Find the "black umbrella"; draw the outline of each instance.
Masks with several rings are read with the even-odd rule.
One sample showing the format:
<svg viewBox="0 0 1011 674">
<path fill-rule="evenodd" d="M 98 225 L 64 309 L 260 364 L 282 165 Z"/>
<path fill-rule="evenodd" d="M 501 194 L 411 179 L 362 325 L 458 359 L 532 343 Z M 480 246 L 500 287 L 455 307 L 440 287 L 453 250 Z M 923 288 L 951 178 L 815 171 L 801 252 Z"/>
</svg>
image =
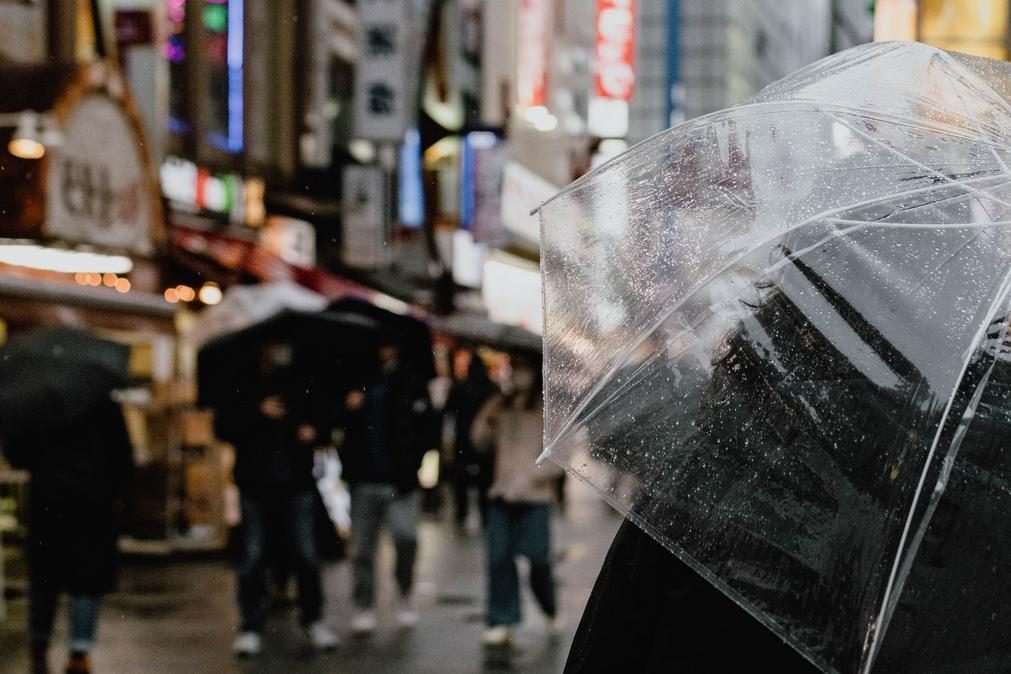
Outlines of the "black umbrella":
<svg viewBox="0 0 1011 674">
<path fill-rule="evenodd" d="M 42 429 L 62 428 L 78 422 L 107 399 L 112 389 L 125 385 L 128 379 L 130 346 L 96 337 L 84 331 L 62 327 L 56 327 L 33 332 L 14 338 L 0 348 L 0 436 L 10 439 L 33 435 Z"/>
<path fill-rule="evenodd" d="M 496 323 L 483 316 L 458 313 L 447 317 L 434 319 L 433 326 L 436 330 L 444 332 L 455 337 L 502 350 L 523 352 L 533 356 L 541 356 L 542 340 L 540 336 L 521 327 Z"/>
<path fill-rule="evenodd" d="M 427 380 L 434 378 L 436 374 L 432 344 L 431 330 L 426 323 L 411 316 L 392 312 L 360 299 L 348 297 L 337 301 L 329 305 L 328 312 L 359 315 L 375 321 L 380 327 L 384 339 L 391 339 L 400 346 L 401 358 L 405 365 L 413 369 L 416 374 Z"/>
<path fill-rule="evenodd" d="M 268 344 L 283 344 L 290 347 L 292 356 L 290 366 L 295 375 L 293 379 L 302 390 L 305 397 L 321 396 L 326 397 L 364 380 L 375 367 L 375 346 L 378 332 L 377 323 L 363 316 L 339 312 L 313 313 L 286 311 L 240 331 L 220 336 L 210 341 L 201 348 L 198 355 L 199 404 L 220 410 L 243 404 L 251 387 L 257 384 L 261 348 Z"/>
</svg>

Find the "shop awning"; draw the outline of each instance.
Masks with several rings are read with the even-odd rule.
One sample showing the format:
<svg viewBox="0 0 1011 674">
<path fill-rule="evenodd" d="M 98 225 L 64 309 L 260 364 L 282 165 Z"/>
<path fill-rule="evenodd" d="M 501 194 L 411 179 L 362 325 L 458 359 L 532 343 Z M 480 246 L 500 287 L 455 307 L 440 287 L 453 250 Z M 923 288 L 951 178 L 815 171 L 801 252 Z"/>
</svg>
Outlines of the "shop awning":
<svg viewBox="0 0 1011 674">
<path fill-rule="evenodd" d="M 40 279 L 0 275 L 0 297 L 6 297 L 58 304 L 68 304 L 103 310 L 137 314 L 158 318 L 173 318 L 177 307 L 166 302 L 161 295 L 137 291 L 121 293 L 108 289 L 77 286 L 63 282 Z"/>
</svg>

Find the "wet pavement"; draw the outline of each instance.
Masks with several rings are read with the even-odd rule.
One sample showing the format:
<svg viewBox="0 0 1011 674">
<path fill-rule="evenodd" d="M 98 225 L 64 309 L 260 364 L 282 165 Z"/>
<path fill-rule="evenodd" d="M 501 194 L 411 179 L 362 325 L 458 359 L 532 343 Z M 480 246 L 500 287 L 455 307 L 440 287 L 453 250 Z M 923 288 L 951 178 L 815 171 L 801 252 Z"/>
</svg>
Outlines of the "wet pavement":
<svg viewBox="0 0 1011 674">
<path fill-rule="evenodd" d="M 570 505 L 565 514 L 557 516 L 554 529 L 560 604 L 569 622 L 564 636 L 553 641 L 546 636 L 543 619 L 524 584 L 524 621 L 510 650 L 488 650 L 480 647 L 484 608 L 483 544 L 480 535 L 459 534 L 449 523 L 426 518 L 421 529 L 417 595 L 420 623 L 410 631 L 396 628 L 393 615 L 392 546 L 385 540 L 380 557 L 382 582 L 380 586 L 379 629 L 368 639 L 353 638 L 347 631 L 350 618 L 350 568 L 347 562 L 332 565 L 326 570 L 327 622 L 342 635 L 343 643 L 333 654 L 318 655 L 309 650 L 299 629 L 293 606 L 274 609 L 264 641 L 264 653 L 254 661 L 236 661 L 230 651 L 237 615 L 233 599 L 234 577 L 226 561 L 181 559 L 129 563 L 124 569 L 120 592 L 109 596 L 104 604 L 94 668 L 101 674 L 145 672 L 181 674 L 245 672 L 338 672 L 375 673 L 400 672 L 450 674 L 480 672 L 560 673 L 575 629 L 608 546 L 621 519 L 583 486 L 569 483 Z M 26 671 L 25 600 L 15 599 L 9 603 L 9 620 L 0 626 L 0 673 Z M 62 652 L 53 647 L 52 666 L 62 666 Z"/>
</svg>

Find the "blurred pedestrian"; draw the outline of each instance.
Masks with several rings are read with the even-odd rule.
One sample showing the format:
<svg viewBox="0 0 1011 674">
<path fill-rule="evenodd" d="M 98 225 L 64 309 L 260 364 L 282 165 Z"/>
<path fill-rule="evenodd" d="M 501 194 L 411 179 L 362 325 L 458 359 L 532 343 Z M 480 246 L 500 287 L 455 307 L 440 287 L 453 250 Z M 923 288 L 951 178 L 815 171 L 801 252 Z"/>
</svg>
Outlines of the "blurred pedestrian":
<svg viewBox="0 0 1011 674">
<path fill-rule="evenodd" d="M 258 370 L 245 398 L 219 413 L 219 434 L 233 440 L 236 446 L 234 477 L 240 492 L 241 522 L 237 569 L 238 601 L 241 619 L 240 633 L 232 648 L 241 658 L 260 654 L 266 613 L 266 582 L 270 556 L 270 536 L 281 536 L 286 543 L 298 583 L 298 601 L 301 623 L 311 644 L 320 651 L 335 648 L 339 640 L 321 619 L 323 605 L 320 564 L 315 537 L 317 492 L 314 471 L 314 444 L 320 433 L 294 372 L 292 348 L 287 343 L 265 343 L 259 351 Z"/>
<path fill-rule="evenodd" d="M 549 462 L 538 467 L 536 461 L 541 451 L 543 428 L 543 407 L 538 372 L 530 361 L 519 360 L 514 364 L 511 390 L 508 395 L 496 395 L 483 406 L 474 422 L 472 441 L 477 448 L 488 446 L 494 457 L 494 479 L 490 489 L 487 520 L 485 525 L 488 584 L 486 624 L 483 641 L 488 646 L 501 646 L 510 642 L 513 628 L 521 621 L 520 589 L 516 557 L 522 555 L 529 560 L 531 589 L 547 621 L 550 632 L 555 635 L 563 628 L 557 601 L 551 553 L 550 517 L 555 483 L 562 469 Z"/>
<path fill-rule="evenodd" d="M 498 388 L 490 378 L 485 364 L 479 355 L 468 349 L 460 349 L 454 357 L 454 379 L 445 408 L 446 412 L 453 415 L 454 441 L 451 471 L 455 500 L 455 523 L 460 528 L 465 528 L 469 514 L 471 488 L 476 489 L 482 524 L 486 515 L 488 490 L 491 484 L 492 466 L 492 455 L 487 452 L 477 452 L 471 441 L 471 432 L 475 417 L 488 399 L 498 392 Z"/>
<path fill-rule="evenodd" d="M 356 611 L 351 624 L 353 632 L 361 634 L 372 632 L 377 627 L 375 563 L 380 531 L 385 523 L 392 534 L 396 555 L 395 575 L 400 595 L 397 616 L 399 624 L 406 627 L 416 623 L 417 615 L 412 599 L 420 501 L 418 473 L 424 453 L 429 447 L 431 404 L 425 379 L 401 365 L 399 346 L 387 342 L 379 347 L 379 370 L 364 388 L 350 391 L 345 397 L 341 423 L 344 429 L 344 440 L 341 452 L 345 478 L 350 485 L 351 499 L 351 531 L 353 551 L 353 598 Z"/>
<path fill-rule="evenodd" d="M 120 405 L 110 399 L 102 402 L 81 421 L 68 426 L 40 429 L 31 437 L 5 438 L 5 453 L 13 465 L 30 471 L 31 479 L 28 548 L 29 582 L 29 619 L 32 671 L 38 674 L 48 671 L 48 653 L 60 595 L 69 596 L 69 655 L 68 674 L 90 673 L 90 654 L 95 645 L 101 596 L 115 589 L 118 563 L 117 543 L 124 512 L 127 488 L 133 467 L 133 451 Z"/>
</svg>

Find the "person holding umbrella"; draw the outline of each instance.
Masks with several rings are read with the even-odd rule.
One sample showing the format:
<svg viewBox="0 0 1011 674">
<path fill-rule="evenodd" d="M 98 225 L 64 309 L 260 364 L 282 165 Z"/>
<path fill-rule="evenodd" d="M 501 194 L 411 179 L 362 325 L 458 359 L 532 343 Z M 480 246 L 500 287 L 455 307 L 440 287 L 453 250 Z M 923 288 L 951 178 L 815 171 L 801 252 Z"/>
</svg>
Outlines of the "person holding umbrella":
<svg viewBox="0 0 1011 674">
<path fill-rule="evenodd" d="M 133 463 L 133 450 L 119 404 L 112 399 L 112 389 L 125 385 L 129 359 L 129 348 L 76 330 L 54 328 L 16 338 L 0 350 L 0 448 L 13 466 L 31 472 L 29 532 L 27 546 L 29 573 L 29 635 L 32 672 L 48 672 L 48 654 L 60 595 L 69 595 L 69 674 L 83 674 L 90 671 L 90 654 L 95 645 L 101 596 L 115 589 L 117 573 L 117 545 Z"/>
<path fill-rule="evenodd" d="M 232 648 L 239 657 L 259 655 L 262 647 L 261 635 L 266 617 L 265 587 L 268 562 L 267 555 L 268 522 L 274 522 L 277 535 L 282 536 L 290 548 L 297 576 L 300 620 L 313 647 L 320 650 L 335 648 L 339 640 L 322 620 L 322 594 L 320 564 L 314 535 L 316 503 L 313 450 L 319 433 L 305 395 L 298 395 L 299 383 L 293 367 L 293 349 L 287 342 L 272 340 L 262 344 L 257 353 L 255 378 L 240 389 L 241 393 L 232 406 L 218 410 L 217 420 L 218 434 L 236 445 L 235 481 L 241 493 L 241 541 L 237 571 L 241 631 Z"/>
<path fill-rule="evenodd" d="M 349 390 L 344 399 L 339 421 L 345 432 L 341 455 L 345 478 L 350 484 L 354 582 L 353 595 L 356 610 L 351 629 L 360 635 L 374 631 L 377 625 L 375 610 L 375 561 L 380 530 L 385 523 L 390 527 L 396 551 L 396 578 L 400 594 L 398 622 L 406 628 L 416 623 L 417 615 L 411 601 L 417 544 L 417 528 L 420 508 L 417 475 L 424 453 L 431 444 L 427 442 L 430 425 L 431 403 L 424 377 L 400 362 L 400 346 L 388 335 L 382 339 L 378 350 L 380 367 L 366 386 Z"/>
</svg>

